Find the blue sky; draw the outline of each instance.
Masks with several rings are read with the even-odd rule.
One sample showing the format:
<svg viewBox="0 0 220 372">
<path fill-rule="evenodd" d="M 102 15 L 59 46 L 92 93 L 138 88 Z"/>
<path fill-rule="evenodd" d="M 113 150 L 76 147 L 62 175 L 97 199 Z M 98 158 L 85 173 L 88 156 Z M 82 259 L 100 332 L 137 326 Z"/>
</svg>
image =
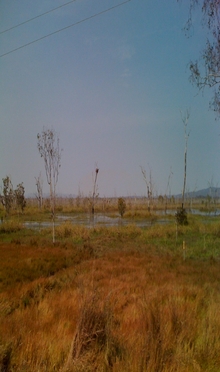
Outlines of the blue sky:
<svg viewBox="0 0 220 372">
<path fill-rule="evenodd" d="M 188 9 L 187 0 L 180 4 L 173 0 L 132 0 L 119 7 L 0 58 L 0 179 L 10 174 L 14 186 L 23 181 L 27 194 L 36 192 L 35 179 L 41 172 L 44 181 L 43 192 L 48 192 L 43 161 L 37 151 L 37 134 L 44 128 L 52 128 L 58 133 L 63 150 L 57 192 L 67 194 L 77 194 L 79 190 L 86 196 L 92 189 L 92 177 L 95 167 L 99 166 L 98 187 L 100 196 L 145 195 L 146 191 L 140 168 L 145 168 L 148 176 L 151 171 L 155 194 L 166 194 L 169 175 L 172 171 L 170 186 L 171 194 L 181 193 L 183 185 L 184 153 L 184 129 L 180 113 L 190 108 L 187 175 L 187 189 L 193 190 L 208 187 L 210 182 L 219 187 L 219 157 L 220 149 L 219 124 L 209 107 L 210 91 L 198 94 L 197 89 L 189 84 L 188 62 L 197 58 L 204 45 L 206 35 L 195 16 L 195 25 L 191 39 L 186 37 L 182 29 L 187 19 Z M 121 3 L 120 0 L 79 0 L 17 28 L 0 34 L 0 55 L 6 53 L 18 47 Z M 0 2 L 0 32 L 63 4 L 67 0 L 8 0 Z"/>
</svg>

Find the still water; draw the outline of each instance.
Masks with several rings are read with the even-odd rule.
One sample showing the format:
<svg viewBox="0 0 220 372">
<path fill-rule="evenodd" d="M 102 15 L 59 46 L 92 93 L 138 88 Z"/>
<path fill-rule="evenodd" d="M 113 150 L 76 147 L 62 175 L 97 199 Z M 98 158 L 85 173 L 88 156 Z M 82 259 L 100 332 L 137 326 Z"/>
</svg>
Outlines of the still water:
<svg viewBox="0 0 220 372">
<path fill-rule="evenodd" d="M 59 225 L 66 221 L 70 221 L 74 225 L 83 225 L 87 227 L 102 226 L 108 227 L 115 226 L 125 226 L 130 224 L 134 224 L 139 227 L 146 227 L 150 226 L 154 224 L 165 224 L 174 222 L 174 216 L 176 212 L 175 210 L 168 211 L 167 209 L 166 214 L 161 211 L 157 211 L 159 212 L 154 214 L 158 216 L 155 219 L 152 214 L 152 219 L 128 219 L 124 218 L 122 219 L 118 216 L 111 217 L 100 213 L 97 213 L 94 215 L 83 213 L 72 216 L 68 215 L 56 215 L 55 225 Z M 29 228 L 34 228 L 39 229 L 51 226 L 51 221 L 38 222 L 28 221 L 23 224 Z M 213 212 L 201 212 L 197 210 L 191 210 L 191 214 L 198 214 L 205 217 L 216 216 L 220 216 L 220 210 Z M 171 218 L 167 218 L 167 216 L 171 216 Z"/>
<path fill-rule="evenodd" d="M 125 226 L 130 224 L 134 224 L 139 227 L 146 227 L 156 223 L 168 223 L 172 220 L 167 219 L 163 217 L 156 219 L 143 219 L 137 220 L 133 219 L 129 219 L 117 217 L 112 217 L 97 213 L 93 216 L 89 214 L 82 213 L 74 216 L 62 215 L 56 215 L 55 225 L 57 226 L 66 221 L 70 222 L 74 225 L 82 225 L 87 227 L 102 226 L 108 227 L 115 226 L 121 226 L 121 225 Z M 50 221 L 37 222 L 35 221 L 28 221 L 23 224 L 29 228 L 39 229 L 48 227 L 52 226 Z"/>
</svg>

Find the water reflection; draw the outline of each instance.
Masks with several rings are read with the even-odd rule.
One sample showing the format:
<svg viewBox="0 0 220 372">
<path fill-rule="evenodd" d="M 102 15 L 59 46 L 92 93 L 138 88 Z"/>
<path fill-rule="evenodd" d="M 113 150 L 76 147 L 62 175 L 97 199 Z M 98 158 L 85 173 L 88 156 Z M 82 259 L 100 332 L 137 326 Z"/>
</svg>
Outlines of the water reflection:
<svg viewBox="0 0 220 372">
<path fill-rule="evenodd" d="M 66 221 L 70 221 L 74 225 L 83 225 L 87 227 L 102 226 L 108 227 L 117 226 L 121 226 L 121 225 L 125 226 L 130 224 L 134 224 L 139 227 L 146 227 L 156 223 L 158 224 L 166 223 L 170 223 L 169 219 L 164 218 L 158 219 L 140 219 L 140 220 L 121 218 L 116 216 L 113 217 L 101 214 L 96 214 L 94 215 L 82 213 L 77 215 L 72 216 L 64 215 L 56 215 L 55 227 Z M 39 229 L 48 227 L 52 226 L 50 221 L 38 222 L 28 221 L 23 224 L 29 228 Z"/>
<path fill-rule="evenodd" d="M 93 215 L 85 213 L 69 216 L 71 215 L 56 215 L 55 227 L 66 221 L 70 221 L 74 225 L 83 225 L 90 228 L 96 226 L 103 226 L 107 227 L 134 224 L 139 227 L 146 227 L 151 226 L 154 224 L 164 224 L 174 222 L 174 217 L 176 210 L 169 210 L 165 211 L 158 211 L 155 213 L 156 219 L 152 214 L 152 218 L 140 219 L 126 219 L 125 216 L 122 220 L 119 216 L 109 216 L 99 213 Z M 40 229 L 52 226 L 50 221 L 38 222 L 28 221 L 23 224 L 29 228 Z M 193 209 L 189 212 L 192 214 L 197 214 L 203 216 L 212 217 L 220 215 L 220 210 L 210 212 L 206 212 Z M 173 216 L 170 220 L 169 216 Z"/>
</svg>

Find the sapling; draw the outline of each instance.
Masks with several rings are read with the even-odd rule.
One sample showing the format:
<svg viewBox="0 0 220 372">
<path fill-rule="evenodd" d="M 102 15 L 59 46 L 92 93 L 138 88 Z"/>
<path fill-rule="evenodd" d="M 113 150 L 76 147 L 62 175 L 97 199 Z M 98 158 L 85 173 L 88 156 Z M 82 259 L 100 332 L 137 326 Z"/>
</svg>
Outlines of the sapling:
<svg viewBox="0 0 220 372">
<path fill-rule="evenodd" d="M 35 177 L 37 192 L 35 195 L 38 201 L 38 205 L 39 209 L 42 209 L 43 201 L 43 181 L 41 176 L 41 172 L 38 177 Z"/>
</svg>

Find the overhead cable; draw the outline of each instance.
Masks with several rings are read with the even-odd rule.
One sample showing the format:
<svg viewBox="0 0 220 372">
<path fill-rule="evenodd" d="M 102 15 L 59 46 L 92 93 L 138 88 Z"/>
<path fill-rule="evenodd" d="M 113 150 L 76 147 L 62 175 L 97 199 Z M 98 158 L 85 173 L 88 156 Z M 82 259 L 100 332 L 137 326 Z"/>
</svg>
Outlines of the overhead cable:
<svg viewBox="0 0 220 372">
<path fill-rule="evenodd" d="M 108 12 L 127 3 L 131 1 L 132 0 L 126 0 L 126 1 L 104 10 L 100 12 L 85 18 L 72 24 L 57 30 L 32 41 L 22 45 L 21 46 L 9 51 L 5 53 L 0 55 L 0 58 L 19 50 L 37 42 L 49 37 L 60 32 L 77 25 L 79 24 L 87 21 L 98 16 Z"/>
<path fill-rule="evenodd" d="M 38 15 L 34 17 L 20 23 L 9 28 L 2 31 L 0 31 L 0 35 L 1 34 L 5 33 L 11 30 L 21 26 L 34 20 L 41 17 L 54 11 L 70 4 L 71 3 L 75 2 L 77 0 L 72 0 L 68 2 L 57 7 L 45 12 Z"/>
</svg>

